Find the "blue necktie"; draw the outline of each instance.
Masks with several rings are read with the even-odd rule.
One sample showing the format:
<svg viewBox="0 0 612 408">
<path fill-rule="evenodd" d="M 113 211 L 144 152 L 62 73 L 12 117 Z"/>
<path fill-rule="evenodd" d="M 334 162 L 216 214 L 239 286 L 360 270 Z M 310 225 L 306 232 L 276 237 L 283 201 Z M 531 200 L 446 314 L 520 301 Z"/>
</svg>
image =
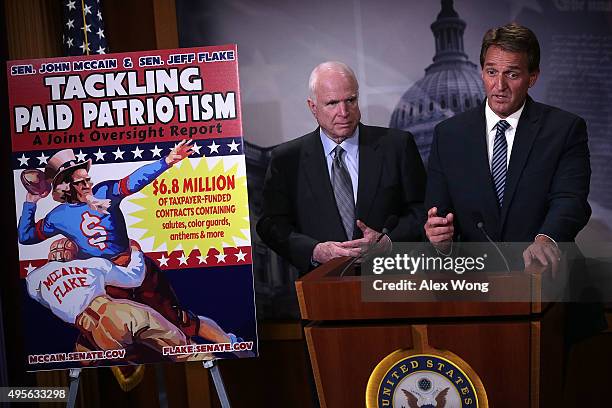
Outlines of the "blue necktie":
<svg viewBox="0 0 612 408">
<path fill-rule="evenodd" d="M 499 207 L 501 208 L 503 202 L 507 168 L 507 143 L 505 135 L 505 132 L 510 126 L 508 122 L 504 120 L 500 120 L 496 126 L 497 129 L 494 144 L 491 168 L 491 172 L 493 179 Z"/>
<path fill-rule="evenodd" d="M 343 225 L 345 231 L 349 240 L 352 240 L 355 221 L 355 208 L 353 190 L 351 178 L 345 164 L 344 158 L 345 150 L 339 145 L 334 148 L 334 155 L 331 172 L 331 179 L 337 206 Z"/>
</svg>

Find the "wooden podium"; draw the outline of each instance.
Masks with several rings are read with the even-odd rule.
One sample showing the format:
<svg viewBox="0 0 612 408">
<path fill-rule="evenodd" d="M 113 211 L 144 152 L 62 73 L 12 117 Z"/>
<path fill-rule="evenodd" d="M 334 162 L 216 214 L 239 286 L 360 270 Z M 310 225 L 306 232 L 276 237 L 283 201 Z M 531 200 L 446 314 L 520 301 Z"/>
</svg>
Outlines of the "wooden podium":
<svg viewBox="0 0 612 408">
<path fill-rule="evenodd" d="M 324 407 L 365 407 L 367 379 L 380 361 L 395 350 L 414 348 L 413 326 L 425 327 L 428 343 L 432 348 L 447 350 L 459 356 L 476 372 L 482 381 L 491 407 L 561 407 L 561 389 L 564 370 L 564 355 L 563 340 L 564 318 L 562 304 L 541 302 L 542 279 L 548 272 L 545 268 L 496 275 L 489 298 L 495 299 L 496 291 L 514 291 L 531 294 L 532 302 L 465 302 L 461 301 L 413 302 L 363 302 L 361 285 L 373 277 L 351 276 L 338 276 L 348 260 L 338 259 L 326 263 L 298 280 L 296 285 L 302 320 L 306 320 L 305 333 L 320 404 Z"/>
</svg>

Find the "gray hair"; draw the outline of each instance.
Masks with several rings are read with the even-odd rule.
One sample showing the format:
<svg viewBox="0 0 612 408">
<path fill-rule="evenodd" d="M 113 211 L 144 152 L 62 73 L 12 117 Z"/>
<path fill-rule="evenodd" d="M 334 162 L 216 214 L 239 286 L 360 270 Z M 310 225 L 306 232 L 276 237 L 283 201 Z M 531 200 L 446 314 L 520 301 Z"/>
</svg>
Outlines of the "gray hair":
<svg viewBox="0 0 612 408">
<path fill-rule="evenodd" d="M 309 97 L 316 103 L 316 85 L 318 81 L 319 74 L 323 71 L 334 71 L 339 73 L 344 74 L 353 79 L 355 83 L 358 91 L 358 82 L 355 75 L 353 71 L 349 66 L 344 63 L 337 61 L 326 61 L 316 66 L 311 73 L 309 79 Z"/>
</svg>

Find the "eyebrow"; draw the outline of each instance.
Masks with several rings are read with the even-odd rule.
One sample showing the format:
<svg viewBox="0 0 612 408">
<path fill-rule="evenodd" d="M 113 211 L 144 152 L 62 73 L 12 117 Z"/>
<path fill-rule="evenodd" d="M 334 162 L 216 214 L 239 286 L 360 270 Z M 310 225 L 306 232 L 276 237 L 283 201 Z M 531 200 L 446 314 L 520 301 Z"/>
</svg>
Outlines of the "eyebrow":
<svg viewBox="0 0 612 408">
<path fill-rule="evenodd" d="M 357 99 L 357 94 L 355 94 L 345 98 L 339 99 L 334 99 L 327 101 L 326 105 L 327 104 L 337 103 L 343 101 L 348 101 L 353 99 Z"/>
<path fill-rule="evenodd" d="M 520 70 L 521 68 L 521 66 L 517 65 L 512 65 L 507 67 L 507 70 Z M 493 63 L 485 63 L 485 67 L 495 67 L 497 66 Z"/>
</svg>

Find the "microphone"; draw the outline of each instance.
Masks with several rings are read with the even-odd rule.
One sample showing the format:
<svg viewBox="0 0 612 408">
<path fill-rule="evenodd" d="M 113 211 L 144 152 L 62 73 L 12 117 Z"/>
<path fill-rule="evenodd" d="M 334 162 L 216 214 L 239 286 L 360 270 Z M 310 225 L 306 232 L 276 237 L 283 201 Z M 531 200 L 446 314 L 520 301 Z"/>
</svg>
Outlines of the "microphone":
<svg viewBox="0 0 612 408">
<path fill-rule="evenodd" d="M 492 244 L 499 254 L 503 261 L 508 272 L 511 273 L 508 262 L 506 258 L 503 253 L 499 247 L 490 237 L 486 231 L 484 225 L 484 221 L 482 215 L 478 213 L 474 213 L 473 218 L 476 222 L 476 227 L 481 231 L 488 241 Z"/>
<path fill-rule="evenodd" d="M 364 258 L 368 256 L 373 249 L 375 248 L 382 238 L 393 230 L 397 225 L 400 219 L 395 215 L 390 215 L 386 220 L 381 233 L 379 235 L 373 244 L 370 246 L 362 257 Z M 344 267 L 339 276 L 342 277 L 347 270 L 351 268 L 354 264 L 360 257 L 353 257 L 353 259 Z"/>
<path fill-rule="evenodd" d="M 399 221 L 399 218 L 395 215 L 390 215 L 386 220 L 381 233 L 380 234 L 372 247 L 373 247 L 378 243 L 379 243 L 383 236 L 386 235 L 392 231 L 397 225 Z"/>
</svg>

